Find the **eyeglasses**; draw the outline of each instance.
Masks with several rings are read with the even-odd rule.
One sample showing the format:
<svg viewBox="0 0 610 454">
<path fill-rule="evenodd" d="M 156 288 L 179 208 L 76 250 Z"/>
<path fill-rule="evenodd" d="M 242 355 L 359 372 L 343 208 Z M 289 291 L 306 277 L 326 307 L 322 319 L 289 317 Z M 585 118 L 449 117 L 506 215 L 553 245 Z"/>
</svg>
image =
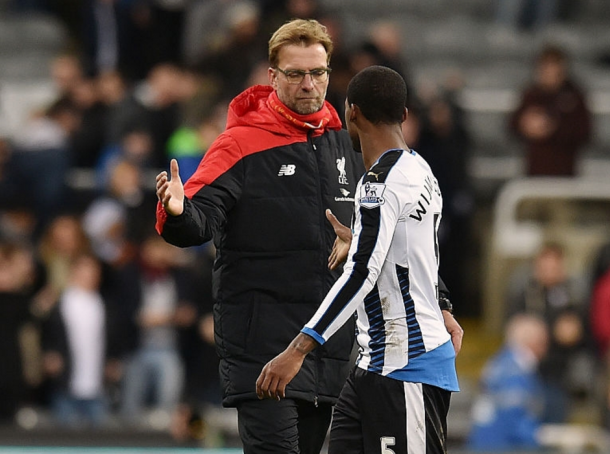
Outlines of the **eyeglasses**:
<svg viewBox="0 0 610 454">
<path fill-rule="evenodd" d="M 294 85 L 300 85 L 303 81 L 306 75 L 310 75 L 313 82 L 316 83 L 325 83 L 328 79 L 328 74 L 333 70 L 330 68 L 320 68 L 314 69 L 310 71 L 296 70 L 283 70 L 277 66 L 276 69 L 283 74 L 286 78 L 289 84 Z"/>
</svg>

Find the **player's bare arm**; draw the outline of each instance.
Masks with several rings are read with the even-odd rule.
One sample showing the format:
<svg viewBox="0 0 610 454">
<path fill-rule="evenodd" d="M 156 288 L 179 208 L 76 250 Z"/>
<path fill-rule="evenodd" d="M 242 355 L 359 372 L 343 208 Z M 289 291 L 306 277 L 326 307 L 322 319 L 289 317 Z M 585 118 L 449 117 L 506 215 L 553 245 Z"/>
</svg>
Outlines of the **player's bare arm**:
<svg viewBox="0 0 610 454">
<path fill-rule="evenodd" d="M 256 382 L 256 391 L 259 399 L 270 398 L 278 400 L 285 397 L 285 390 L 287 385 L 299 371 L 307 354 L 313 350 L 318 344 L 313 338 L 303 333 L 299 333 L 287 348 L 264 366 Z"/>
<path fill-rule="evenodd" d="M 326 209 L 326 216 L 333 228 L 337 236 L 333 245 L 333 248 L 328 260 L 328 267 L 332 270 L 336 268 L 347 259 L 352 239 L 352 233 L 350 228 L 342 224 L 331 211 L 330 209 Z"/>
<path fill-rule="evenodd" d="M 179 175 L 179 168 L 176 160 L 172 159 L 170 163 L 170 171 L 171 179 L 168 179 L 168 175 L 166 171 L 163 171 L 158 174 L 156 178 L 156 194 L 159 200 L 162 204 L 165 210 L 169 215 L 176 216 L 182 214 L 184 207 L 184 189 L 183 184 Z"/>
<path fill-rule="evenodd" d="M 444 319 L 444 323 L 446 328 L 448 332 L 451 336 L 451 340 L 456 354 L 457 355 L 461 349 L 464 331 L 452 314 L 452 313 L 446 310 L 442 310 L 442 314 Z"/>
</svg>

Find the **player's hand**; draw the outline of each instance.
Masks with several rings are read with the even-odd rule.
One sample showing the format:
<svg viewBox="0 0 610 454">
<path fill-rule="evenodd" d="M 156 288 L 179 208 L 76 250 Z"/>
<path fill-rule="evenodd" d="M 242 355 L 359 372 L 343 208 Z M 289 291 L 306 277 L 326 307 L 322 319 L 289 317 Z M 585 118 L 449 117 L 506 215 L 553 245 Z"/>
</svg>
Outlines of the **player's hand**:
<svg viewBox="0 0 610 454">
<path fill-rule="evenodd" d="M 256 384 L 256 392 L 259 399 L 270 398 L 278 400 L 285 397 L 285 390 L 287 385 L 299 371 L 306 356 L 310 352 L 319 344 L 311 337 L 303 333 L 299 333 L 293 340 L 284 352 L 281 353 L 265 365 L 258 378 Z"/>
<path fill-rule="evenodd" d="M 306 356 L 290 347 L 266 364 L 262 370 L 256 382 L 256 392 L 259 399 L 271 398 L 277 400 L 285 397 L 285 389 L 288 384 L 300 370 L 305 357 Z"/>
<path fill-rule="evenodd" d="M 336 268 L 347 259 L 352 239 L 352 233 L 350 228 L 342 224 L 328 208 L 326 211 L 326 216 L 333 228 L 337 236 L 333 245 L 333 248 L 328 260 L 328 267 L 332 270 Z"/>
<path fill-rule="evenodd" d="M 170 166 L 171 179 L 168 181 L 168 176 L 166 171 L 163 171 L 156 176 L 156 195 L 167 213 L 173 216 L 177 216 L 183 213 L 184 207 L 184 188 L 179 175 L 179 168 L 176 159 L 171 159 Z"/>
<path fill-rule="evenodd" d="M 464 331 L 462 328 L 450 312 L 446 310 L 442 310 L 442 314 L 444 319 L 444 323 L 446 328 L 448 332 L 451 336 L 451 339 L 456 355 L 460 352 L 461 348 Z"/>
</svg>

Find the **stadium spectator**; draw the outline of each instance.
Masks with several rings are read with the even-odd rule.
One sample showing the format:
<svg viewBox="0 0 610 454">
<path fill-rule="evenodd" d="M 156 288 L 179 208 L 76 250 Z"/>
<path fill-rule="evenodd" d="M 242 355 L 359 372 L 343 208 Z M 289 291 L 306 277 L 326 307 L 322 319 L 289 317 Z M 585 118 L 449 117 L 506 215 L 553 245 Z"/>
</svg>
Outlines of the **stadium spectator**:
<svg viewBox="0 0 610 454">
<path fill-rule="evenodd" d="M 127 104 L 127 99 L 130 95 L 130 88 L 128 82 L 119 71 L 106 71 L 97 76 L 100 101 L 107 107 L 107 119 L 105 137 L 105 145 L 114 144 L 118 143 L 121 137 L 131 124 L 128 120 L 129 117 L 134 115 L 130 109 L 124 109 Z"/>
<path fill-rule="evenodd" d="M 589 307 L 587 303 L 587 285 L 579 278 L 568 273 L 563 247 L 556 243 L 544 244 L 533 259 L 532 266 L 516 271 L 510 282 L 507 302 L 508 316 L 520 313 L 534 314 L 543 318 L 547 324 L 550 338 L 548 352 L 540 363 L 540 372 L 544 383 L 545 401 L 545 410 L 542 416 L 543 422 L 554 423 L 562 423 L 568 420 L 575 399 L 591 392 L 594 373 L 594 357 L 589 332 Z"/>
<path fill-rule="evenodd" d="M 71 53 L 59 53 L 51 62 L 49 71 L 51 80 L 55 90 L 56 100 L 65 99 L 72 99 L 73 90 L 84 77 L 84 71 L 78 55 Z"/>
<path fill-rule="evenodd" d="M 108 190 L 112 190 L 112 175 L 116 166 L 121 162 L 127 162 L 135 166 L 141 171 L 150 167 L 157 168 L 154 165 L 154 140 L 152 135 L 148 129 L 136 127 L 132 130 L 125 131 L 125 132 L 118 143 L 108 144 L 103 150 L 96 164 L 95 171 L 96 184 L 98 189 L 102 191 Z"/>
<path fill-rule="evenodd" d="M 540 445 L 537 434 L 541 424 L 541 416 L 544 403 L 541 398 L 544 385 L 539 376 L 538 369 L 539 362 L 546 354 L 548 346 L 548 330 L 545 322 L 535 315 L 517 314 L 509 319 L 506 325 L 503 348 L 487 361 L 481 377 L 479 393 L 472 408 L 472 425 L 467 441 L 467 448 L 479 452 L 507 452 L 538 449 Z"/>
<path fill-rule="evenodd" d="M 68 283 L 68 277 L 71 264 L 75 258 L 84 253 L 90 251 L 90 244 L 82 226 L 80 217 L 70 214 L 64 214 L 54 218 L 44 231 L 37 245 L 37 258 L 43 269 L 43 278 L 44 286 L 36 295 L 34 303 L 34 311 L 42 316 L 47 314 L 52 309 Z"/>
<path fill-rule="evenodd" d="M 106 358 L 106 327 L 107 323 L 105 304 L 100 291 L 102 272 L 101 263 L 91 254 L 77 256 L 70 265 L 67 285 L 61 294 L 58 302 L 51 311 L 43 326 L 42 336 L 43 358 L 43 367 L 52 384 L 51 397 L 51 407 L 58 423 L 71 428 L 100 427 L 106 422 L 108 414 L 104 381 L 104 374 Z"/>
<path fill-rule="evenodd" d="M 3 396 L 0 400 L 0 423 L 12 423 L 18 409 L 29 400 L 29 387 L 25 377 L 22 341 L 23 327 L 34 318 L 30 312 L 31 304 L 31 292 L 35 277 L 35 264 L 32 252 L 25 246 L 1 241 L 0 246 L 0 342 L 2 346 L 0 350 L 0 361 L 2 368 L 0 375 L 0 392 Z"/>
<path fill-rule="evenodd" d="M 150 191 L 145 191 L 142 185 L 142 171 L 139 166 L 128 160 L 119 158 L 112 168 L 109 178 L 108 186 L 103 193 L 92 201 L 83 213 L 82 225 L 97 256 L 107 265 L 116 266 L 132 259 L 136 253 L 137 247 L 147 235 L 153 220 L 149 210 L 154 209 L 156 200 Z"/>
<path fill-rule="evenodd" d="M 170 138 L 167 147 L 168 159 L 176 159 L 179 165 L 181 179 L 186 180 L 195 173 L 200 161 L 216 138 L 224 131 L 226 120 L 226 113 L 227 105 L 219 101 L 214 109 L 207 115 L 194 127 L 183 126 L 175 131 Z"/>
<path fill-rule="evenodd" d="M 37 220 L 36 235 L 40 235 L 43 229 L 60 210 L 70 204 L 69 192 L 66 182 L 67 173 L 70 166 L 70 138 L 79 125 L 80 115 L 72 101 L 63 98 L 53 103 L 42 115 L 31 118 L 17 134 L 14 139 L 7 171 L 7 187 L 10 193 L 5 197 L 13 197 L 26 207 L 32 210 Z"/>
<path fill-rule="evenodd" d="M 510 114 L 509 125 L 510 131 L 523 142 L 525 150 L 525 173 L 529 176 L 574 176 L 577 172 L 579 156 L 583 147 L 591 138 L 592 126 L 591 113 L 589 109 L 586 94 L 569 73 L 569 59 L 563 49 L 553 45 L 546 45 L 536 57 L 533 81 L 522 93 L 517 108 Z"/>
<path fill-rule="evenodd" d="M 180 69 L 173 64 L 159 64 L 152 69 L 144 80 L 140 80 L 131 89 L 120 74 L 115 72 L 107 73 L 105 77 L 103 90 L 103 101 L 112 106 L 108 126 L 107 148 L 117 147 L 127 134 L 134 131 L 142 131 L 150 135 L 152 142 L 152 151 L 149 160 L 149 165 L 156 168 L 163 167 L 167 164 L 166 145 L 168 139 L 179 123 L 179 92 L 177 86 L 180 82 Z"/>
<path fill-rule="evenodd" d="M 79 113 L 80 121 L 70 138 L 70 167 L 94 168 L 100 156 L 106 141 L 108 107 L 100 100 L 99 85 L 97 79 L 91 78 L 83 78 L 73 87 L 71 99 Z"/>
<path fill-rule="evenodd" d="M 182 302 L 188 293 L 188 277 L 186 271 L 179 267 L 180 251 L 167 243 L 155 233 L 146 237 L 141 246 L 139 256 L 120 268 L 120 283 L 115 281 L 118 286 L 114 290 L 114 305 L 124 305 L 123 313 L 132 320 L 125 320 L 125 327 L 131 326 L 130 332 L 114 332 L 133 345 L 133 350 L 127 353 L 123 378 L 121 415 L 126 423 L 138 426 L 156 425 L 158 420 L 160 428 L 168 428 L 171 416 L 180 400 L 184 384 L 184 364 L 180 355 L 177 319 Z"/>
<path fill-rule="evenodd" d="M 246 2 L 237 2 L 232 8 L 228 10 L 224 19 L 228 23 L 226 35 L 223 40 L 200 59 L 194 66 L 202 72 L 212 71 L 221 85 L 221 94 L 223 98 L 231 99 L 246 88 L 246 82 L 254 67 L 266 57 L 266 39 L 260 31 L 260 11 L 256 5 Z"/>
</svg>

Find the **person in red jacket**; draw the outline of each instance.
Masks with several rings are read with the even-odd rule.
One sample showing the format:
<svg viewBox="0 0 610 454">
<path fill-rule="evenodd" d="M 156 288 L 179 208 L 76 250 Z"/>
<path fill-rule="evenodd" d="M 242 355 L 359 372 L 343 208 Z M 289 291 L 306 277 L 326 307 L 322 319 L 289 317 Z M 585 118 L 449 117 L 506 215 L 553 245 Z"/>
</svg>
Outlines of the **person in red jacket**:
<svg viewBox="0 0 610 454">
<path fill-rule="evenodd" d="M 328 257 L 337 235 L 325 215 L 327 208 L 332 210 L 331 220 L 350 224 L 357 181 L 365 171 L 361 156 L 353 151 L 350 140 L 335 109 L 325 99 L 329 79 L 332 42 L 325 28 L 315 20 L 293 20 L 279 28 L 269 42 L 269 86 L 256 85 L 245 90 L 230 102 L 226 129 L 210 147 L 196 170 L 183 187 L 176 160 L 171 161 L 170 175 L 164 171 L 157 176 L 157 231 L 170 243 L 183 247 L 201 244 L 213 239 L 217 252 L 213 273 L 215 340 L 220 359 L 220 373 L 223 389 L 223 405 L 237 408 L 239 431 L 245 453 L 318 454 L 325 440 L 332 409 L 349 371 L 355 328 L 353 319 L 315 355 L 308 359 L 282 401 L 259 401 L 256 395 L 255 382 L 264 364 L 280 352 L 315 312 L 320 301 L 341 273 L 328 268 Z"/>
<path fill-rule="evenodd" d="M 577 171 L 577 162 L 579 153 L 591 137 L 591 114 L 587 105 L 585 93 L 570 76 L 567 56 L 561 48 L 548 44 L 537 57 L 533 83 L 524 90 L 517 108 L 510 116 L 510 130 L 525 144 L 526 167 L 525 171 L 528 176 L 574 176 Z"/>
</svg>

